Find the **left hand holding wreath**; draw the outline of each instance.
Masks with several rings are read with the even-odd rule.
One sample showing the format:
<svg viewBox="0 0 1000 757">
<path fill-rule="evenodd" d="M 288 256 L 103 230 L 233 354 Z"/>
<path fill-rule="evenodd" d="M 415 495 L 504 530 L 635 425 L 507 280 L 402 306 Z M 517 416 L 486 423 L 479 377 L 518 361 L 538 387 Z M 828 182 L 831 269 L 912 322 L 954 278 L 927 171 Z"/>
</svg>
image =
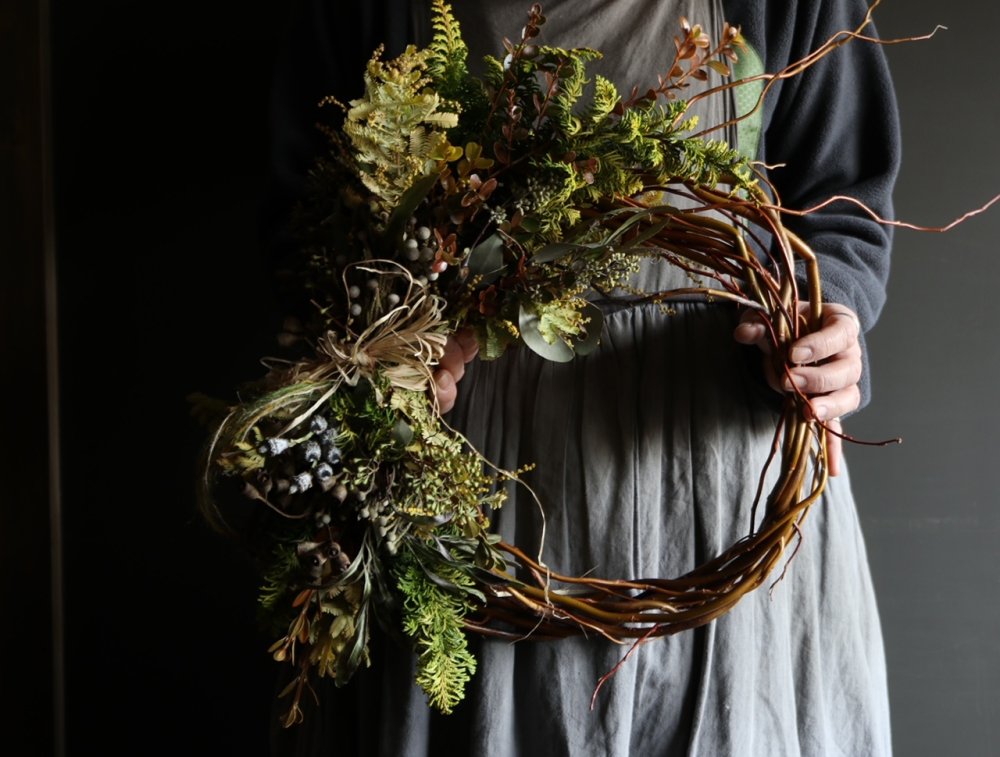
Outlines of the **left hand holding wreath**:
<svg viewBox="0 0 1000 757">
<path fill-rule="evenodd" d="M 464 376 L 466 363 L 470 362 L 478 354 L 478 342 L 470 329 L 461 329 L 449 337 L 445 346 L 445 351 L 434 374 L 435 390 L 441 414 L 451 411 L 455 403 L 457 396 L 457 382 Z"/>
<path fill-rule="evenodd" d="M 840 416 L 858 409 L 861 399 L 859 384 L 862 373 L 862 353 L 859 341 L 860 322 L 854 311 L 844 305 L 825 303 L 822 310 L 822 324 L 820 329 L 797 340 L 791 345 L 790 358 L 795 365 L 790 376 L 777 377 L 770 360 L 765 360 L 765 370 L 769 386 L 780 392 L 792 391 L 793 385 L 811 398 L 810 411 L 816 419 L 826 422 L 832 433 L 827 434 L 829 472 L 833 477 L 841 472 L 842 445 Z M 739 343 L 756 345 L 768 353 L 771 347 L 765 327 L 758 321 L 754 311 L 747 311 L 734 331 L 734 337 Z M 808 303 L 801 303 L 802 308 L 808 307 Z"/>
</svg>

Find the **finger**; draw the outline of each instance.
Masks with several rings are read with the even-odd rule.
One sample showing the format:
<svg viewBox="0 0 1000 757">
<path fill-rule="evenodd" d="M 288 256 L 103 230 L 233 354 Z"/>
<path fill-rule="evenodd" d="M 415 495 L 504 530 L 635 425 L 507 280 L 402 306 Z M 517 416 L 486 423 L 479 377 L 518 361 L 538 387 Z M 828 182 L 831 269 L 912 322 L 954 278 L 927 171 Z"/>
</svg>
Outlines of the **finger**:
<svg viewBox="0 0 1000 757">
<path fill-rule="evenodd" d="M 845 357 L 836 358 L 817 366 L 799 366 L 792 369 L 784 379 L 784 391 L 791 391 L 793 387 L 807 394 L 826 394 L 846 388 L 859 382 L 862 372 L 862 364 L 859 349 L 856 354 L 848 352 Z"/>
<path fill-rule="evenodd" d="M 840 475 L 841 471 L 842 449 L 842 439 L 840 435 L 842 428 L 839 418 L 835 418 L 828 423 L 829 431 L 826 432 L 827 454 L 827 464 L 829 475 L 833 477 Z"/>
<path fill-rule="evenodd" d="M 846 351 L 857 344 L 860 331 L 860 323 L 853 311 L 843 306 L 828 303 L 824 308 L 823 324 L 820 329 L 797 340 L 791 345 L 790 360 L 797 364 L 817 362 Z"/>
<path fill-rule="evenodd" d="M 444 414 L 451 410 L 454 406 L 457 396 L 457 386 L 454 378 L 450 371 L 443 369 L 439 369 L 434 375 L 436 397 L 438 402 L 440 413 Z"/>
<path fill-rule="evenodd" d="M 439 361 L 439 368 L 451 373 L 454 382 L 458 382 L 464 375 L 466 362 L 462 348 L 457 340 L 453 338 L 449 338 L 445 345 L 445 350 L 443 355 Z"/>
<path fill-rule="evenodd" d="M 762 316 L 758 312 L 751 310 L 747 310 L 742 315 L 739 323 L 735 328 L 733 334 L 735 340 L 742 344 L 755 345 L 766 352 L 771 352 L 771 344 L 768 330 L 762 320 Z"/>
<path fill-rule="evenodd" d="M 860 391 L 858 385 L 854 384 L 843 389 L 816 397 L 811 398 L 808 407 L 808 413 L 810 417 L 820 420 L 826 420 L 847 414 L 857 409 L 860 403 Z"/>
<path fill-rule="evenodd" d="M 479 348 L 478 341 L 473 330 L 469 328 L 463 328 L 454 333 L 453 337 L 462 350 L 464 363 L 470 362 L 477 355 Z"/>
</svg>

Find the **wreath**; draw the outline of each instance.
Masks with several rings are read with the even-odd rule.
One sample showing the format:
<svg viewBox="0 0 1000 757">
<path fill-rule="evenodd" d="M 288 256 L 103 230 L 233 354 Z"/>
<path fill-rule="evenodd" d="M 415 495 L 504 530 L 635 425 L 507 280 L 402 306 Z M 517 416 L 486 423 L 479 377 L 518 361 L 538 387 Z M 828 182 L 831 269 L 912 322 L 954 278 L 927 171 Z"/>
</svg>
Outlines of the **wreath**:
<svg viewBox="0 0 1000 757">
<path fill-rule="evenodd" d="M 303 719 L 302 699 L 314 674 L 345 683 L 368 658 L 372 621 L 404 631 L 417 654 L 417 679 L 432 706 L 447 714 L 458 703 L 476 666 L 465 632 L 519 639 L 552 639 L 586 632 L 626 645 L 704 625 L 729 610 L 775 570 L 828 480 L 825 427 L 808 413 L 808 397 L 787 393 L 745 538 L 683 576 L 621 579 L 563 575 L 491 532 L 489 514 L 504 503 L 506 484 L 525 472 L 497 469 L 442 420 L 429 386 L 449 335 L 461 327 L 474 330 L 483 360 L 494 360 L 515 345 L 561 362 L 596 348 L 603 317 L 586 295 L 621 296 L 666 304 L 677 295 L 727 300 L 758 312 L 769 331 L 777 374 L 788 371 L 787 345 L 818 325 L 822 299 L 816 257 L 784 224 L 781 203 L 754 164 L 727 144 L 695 132 L 690 103 L 747 81 L 729 81 L 685 100 L 686 86 L 714 71 L 727 78 L 744 45 L 739 29 L 726 24 L 718 41 L 682 18 L 673 63 L 655 88 L 623 96 L 607 78 L 586 75 L 598 51 L 536 44 L 545 17 L 535 4 L 517 41 L 505 40 L 502 58 L 487 58 L 484 77 L 470 76 L 460 28 L 444 0 L 433 0 L 433 41 L 386 62 L 378 49 L 364 71 L 365 95 L 348 103 L 323 101 L 343 114 L 340 126 L 324 129 L 332 148 L 311 171 L 308 196 L 295 213 L 301 241 L 300 283 L 311 302 L 307 319 L 289 322 L 282 339 L 298 356 L 267 362 L 268 372 L 217 419 L 205 455 L 202 508 L 211 522 L 250 541 L 263 562 L 262 616 L 278 637 L 269 652 L 298 669 L 282 695 L 292 697 L 284 725 Z M 689 271 L 692 286 L 674 291 L 636 291 L 628 282 L 642 260 Z M 834 38 L 807 59 L 777 74 L 757 77 L 761 100 L 772 82 L 793 75 L 864 30 L 868 17 L 858 29 Z M 774 488 L 765 493 L 764 476 L 771 465 L 781 468 Z M 797 273 L 806 281 L 808 308 L 801 308 Z"/>
</svg>

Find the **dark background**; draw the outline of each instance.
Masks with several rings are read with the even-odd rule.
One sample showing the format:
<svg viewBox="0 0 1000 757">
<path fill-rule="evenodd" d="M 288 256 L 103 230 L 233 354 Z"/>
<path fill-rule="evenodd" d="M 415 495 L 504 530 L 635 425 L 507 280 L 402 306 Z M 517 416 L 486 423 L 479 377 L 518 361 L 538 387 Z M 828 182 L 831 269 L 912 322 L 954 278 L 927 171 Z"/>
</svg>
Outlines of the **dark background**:
<svg viewBox="0 0 1000 757">
<path fill-rule="evenodd" d="M 848 430 L 862 438 L 904 437 L 902 446 L 882 449 L 852 448 L 848 453 L 881 613 L 888 661 L 895 748 L 899 755 L 1000 755 L 1000 748 L 1000 508 L 996 432 L 1000 419 L 1000 304 L 995 291 L 1000 278 L 999 207 L 942 236 L 902 230 L 896 236 L 887 308 L 869 338 L 874 380 L 873 405 L 848 424 Z M 949 27 L 929 42 L 891 47 L 889 57 L 899 96 L 903 134 L 903 167 L 895 194 L 900 219 L 941 226 L 1000 192 L 1000 106 L 994 41 L 1000 10 L 996 5 L 965 0 L 943 3 L 889 0 L 877 12 L 884 37 L 923 33 L 940 23 Z"/>
<path fill-rule="evenodd" d="M 255 577 L 236 549 L 208 532 L 196 515 L 191 481 L 201 432 L 190 419 L 184 396 L 195 389 L 225 397 L 237 383 L 257 374 L 257 357 L 270 352 L 276 323 L 256 244 L 257 209 L 265 171 L 268 76 L 289 3 L 269 1 L 141 3 L 105 0 L 83 4 L 55 0 L 52 26 L 53 110 L 61 402 L 66 659 L 66 741 L 69 753 L 264 755 L 272 687 L 266 639 L 254 630 Z M 859 438 L 905 437 L 904 445 L 884 449 L 855 447 L 848 453 L 881 609 L 889 667 L 896 750 L 901 755 L 995 755 L 1000 721 L 1000 569 L 995 558 L 1000 537 L 994 436 L 1000 421 L 995 385 L 1000 366 L 996 332 L 1000 311 L 992 292 L 1000 269 L 994 250 L 1000 221 L 1000 209 L 946 235 L 898 233 L 887 309 L 869 339 L 874 376 L 874 405 L 847 424 Z M 885 37 L 923 33 L 939 22 L 951 28 L 929 42 L 889 49 L 904 126 L 904 168 L 896 197 L 899 216 L 938 226 L 999 192 L 995 39 L 1000 10 L 968 0 L 939 3 L 890 0 L 877 14 Z"/>
</svg>

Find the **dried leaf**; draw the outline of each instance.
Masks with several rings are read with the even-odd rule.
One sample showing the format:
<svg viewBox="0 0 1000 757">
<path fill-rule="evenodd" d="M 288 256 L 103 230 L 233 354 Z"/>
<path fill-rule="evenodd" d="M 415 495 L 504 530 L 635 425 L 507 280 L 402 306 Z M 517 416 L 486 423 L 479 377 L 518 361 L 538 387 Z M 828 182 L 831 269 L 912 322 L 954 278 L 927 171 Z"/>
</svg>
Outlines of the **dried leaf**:
<svg viewBox="0 0 1000 757">
<path fill-rule="evenodd" d="M 706 65 L 723 77 L 729 77 L 731 74 L 730 68 L 723 62 L 715 60 L 706 61 Z"/>
</svg>

